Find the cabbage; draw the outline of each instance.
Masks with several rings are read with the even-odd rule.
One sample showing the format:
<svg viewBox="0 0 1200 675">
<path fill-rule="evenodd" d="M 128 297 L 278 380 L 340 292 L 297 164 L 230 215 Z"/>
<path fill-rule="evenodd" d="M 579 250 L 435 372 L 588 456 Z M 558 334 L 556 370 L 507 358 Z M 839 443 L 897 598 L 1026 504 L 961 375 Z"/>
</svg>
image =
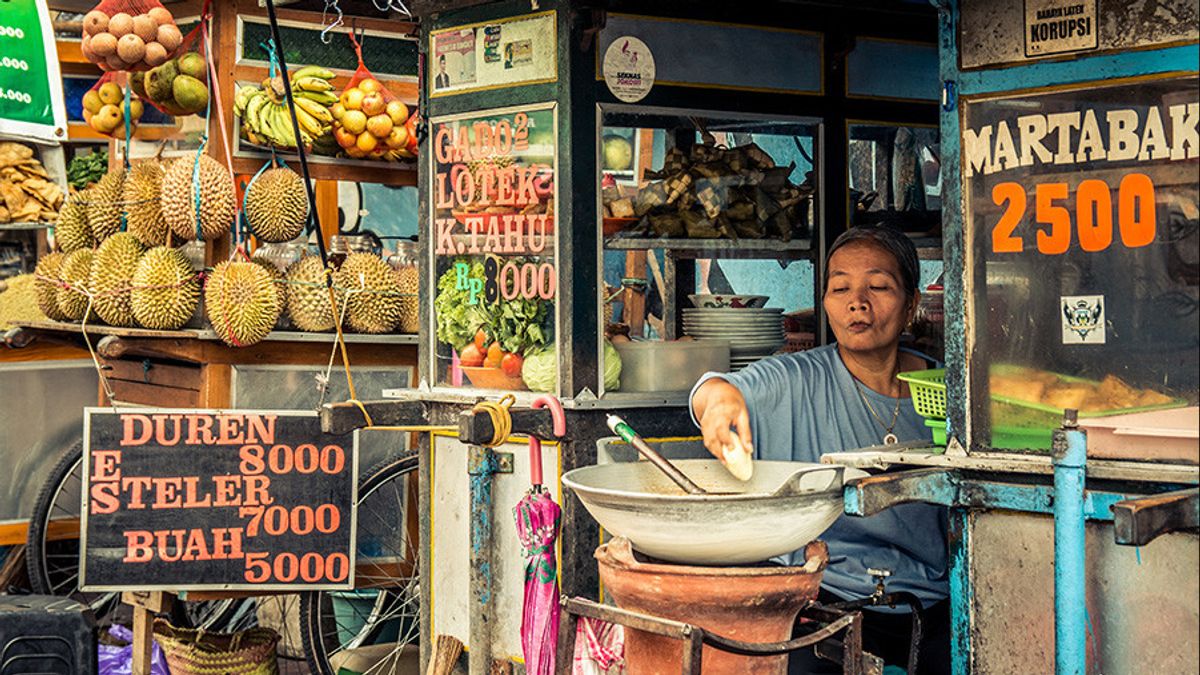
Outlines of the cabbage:
<svg viewBox="0 0 1200 675">
<path fill-rule="evenodd" d="M 550 392 L 554 390 L 556 382 L 557 366 L 557 355 L 554 347 L 540 352 L 525 355 L 521 373 L 522 378 L 531 391 Z"/>
<path fill-rule="evenodd" d="M 521 376 L 529 390 L 541 392 L 551 392 L 555 388 L 557 372 L 557 353 L 554 347 L 542 351 L 525 355 Z M 610 342 L 605 339 L 604 346 L 604 388 L 609 391 L 619 390 L 622 362 L 618 352 Z"/>
<path fill-rule="evenodd" d="M 604 388 L 608 391 L 614 391 L 619 389 L 620 385 L 620 376 L 622 368 L 622 362 L 619 354 L 615 347 L 607 340 L 604 341 L 604 358 L 603 362 L 604 382 Z"/>
</svg>

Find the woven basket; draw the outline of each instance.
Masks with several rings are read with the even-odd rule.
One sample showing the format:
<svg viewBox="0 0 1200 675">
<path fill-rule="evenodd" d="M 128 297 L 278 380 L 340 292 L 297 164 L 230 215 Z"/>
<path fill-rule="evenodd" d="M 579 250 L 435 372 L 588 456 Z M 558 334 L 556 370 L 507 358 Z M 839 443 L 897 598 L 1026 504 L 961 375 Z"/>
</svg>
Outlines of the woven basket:
<svg viewBox="0 0 1200 675">
<path fill-rule="evenodd" d="M 275 631 L 258 627 L 235 633 L 219 633 L 175 627 L 162 619 L 156 619 L 154 625 L 155 638 L 163 650 L 172 675 L 277 675 L 279 671 L 275 648 L 280 636 Z"/>
</svg>

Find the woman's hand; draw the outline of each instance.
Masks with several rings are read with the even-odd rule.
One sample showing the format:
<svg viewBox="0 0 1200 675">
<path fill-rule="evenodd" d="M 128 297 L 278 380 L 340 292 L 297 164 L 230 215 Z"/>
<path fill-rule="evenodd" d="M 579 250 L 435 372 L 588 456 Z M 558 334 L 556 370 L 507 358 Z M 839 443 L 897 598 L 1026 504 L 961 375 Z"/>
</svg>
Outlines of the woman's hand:
<svg viewBox="0 0 1200 675">
<path fill-rule="evenodd" d="M 694 413 L 700 424 L 705 446 L 716 458 L 724 461 L 724 448 L 732 445 L 735 432 L 743 445 L 748 451 L 753 447 L 747 406 L 741 393 L 735 386 L 720 378 L 714 378 L 707 381 L 697 390 L 693 400 Z"/>
</svg>

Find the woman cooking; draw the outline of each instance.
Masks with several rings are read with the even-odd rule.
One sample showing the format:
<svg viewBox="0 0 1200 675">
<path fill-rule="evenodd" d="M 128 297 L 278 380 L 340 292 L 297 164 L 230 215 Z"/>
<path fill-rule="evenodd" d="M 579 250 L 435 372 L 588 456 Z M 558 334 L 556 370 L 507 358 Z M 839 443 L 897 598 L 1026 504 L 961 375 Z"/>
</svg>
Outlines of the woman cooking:
<svg viewBox="0 0 1200 675">
<path fill-rule="evenodd" d="M 692 391 L 691 407 L 708 449 L 719 458 L 738 441 L 759 459 L 819 462 L 820 455 L 912 440 L 930 440 L 929 432 L 910 404 L 907 385 L 898 379 L 897 373 L 933 367 L 924 356 L 899 348 L 900 334 L 912 319 L 918 303 L 919 264 L 915 248 L 907 236 L 889 227 L 854 228 L 840 235 L 829 250 L 823 282 L 823 304 L 837 343 L 805 352 L 764 359 L 737 373 L 704 375 Z M 829 548 L 829 563 L 823 577 L 820 600 L 826 603 L 869 596 L 876 588 L 868 569 L 888 570 L 887 591 L 909 591 L 921 599 L 924 637 L 918 660 L 919 673 L 950 673 L 946 527 L 944 509 L 932 505 L 907 503 L 868 518 L 843 516 L 821 536 Z M 907 607 L 865 609 L 863 649 L 901 668 L 907 664 L 911 617 Z M 793 673 L 841 673 L 840 666 L 817 658 L 811 648 L 793 653 L 789 669 Z M 803 564 L 802 550 L 785 557 L 788 564 Z"/>
</svg>

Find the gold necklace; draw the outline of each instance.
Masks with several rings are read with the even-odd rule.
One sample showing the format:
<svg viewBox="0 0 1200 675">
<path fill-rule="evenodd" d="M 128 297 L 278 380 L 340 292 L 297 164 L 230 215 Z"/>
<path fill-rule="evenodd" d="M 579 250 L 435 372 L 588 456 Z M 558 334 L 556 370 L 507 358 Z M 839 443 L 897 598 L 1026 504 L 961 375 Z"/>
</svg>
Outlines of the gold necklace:
<svg viewBox="0 0 1200 675">
<path fill-rule="evenodd" d="M 892 432 L 898 419 L 898 415 L 901 404 L 901 399 L 897 396 L 897 402 L 895 407 L 890 425 L 886 425 L 883 420 L 876 412 L 863 391 L 858 379 L 852 375 L 852 379 L 858 393 L 871 415 L 886 432 L 881 441 L 885 445 L 892 445 L 898 443 L 898 437 Z"/>
</svg>

